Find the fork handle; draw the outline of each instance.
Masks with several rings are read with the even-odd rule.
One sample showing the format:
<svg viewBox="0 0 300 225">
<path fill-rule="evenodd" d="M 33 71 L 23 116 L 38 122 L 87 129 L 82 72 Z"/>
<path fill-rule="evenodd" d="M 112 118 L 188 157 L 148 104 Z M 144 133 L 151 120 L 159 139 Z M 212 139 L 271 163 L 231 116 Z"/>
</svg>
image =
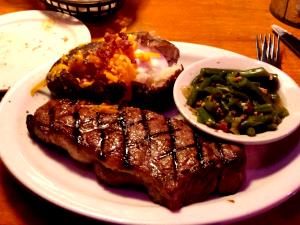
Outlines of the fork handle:
<svg viewBox="0 0 300 225">
<path fill-rule="evenodd" d="M 300 40 L 298 39 L 294 36 L 288 33 L 283 33 L 285 34 L 280 35 L 280 38 L 284 44 L 285 43 L 299 58 L 300 56 Z"/>
</svg>

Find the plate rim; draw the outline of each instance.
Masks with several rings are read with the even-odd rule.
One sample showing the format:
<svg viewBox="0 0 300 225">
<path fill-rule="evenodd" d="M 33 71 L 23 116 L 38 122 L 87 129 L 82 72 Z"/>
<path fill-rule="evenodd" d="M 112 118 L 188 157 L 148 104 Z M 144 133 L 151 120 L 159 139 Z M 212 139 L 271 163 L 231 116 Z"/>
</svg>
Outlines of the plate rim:
<svg viewBox="0 0 300 225">
<path fill-rule="evenodd" d="M 151 223 L 156 224 L 170 224 L 171 221 L 164 222 L 160 221 L 135 221 L 129 218 L 112 218 L 112 216 L 104 215 L 100 215 L 94 212 L 88 211 L 77 206 L 71 206 L 60 200 L 54 199 L 36 186 L 32 186 L 32 183 L 28 182 L 28 180 L 24 180 L 24 177 L 20 176 L 12 164 L 8 160 L 10 159 L 3 157 L 5 153 L 3 149 L 3 145 L 0 141 L 0 156 L 4 164 L 21 183 L 34 192 L 42 197 L 46 200 L 53 203 L 58 206 L 77 213 L 86 216 L 90 217 L 94 219 L 101 220 L 109 222 L 113 222 L 129 224 L 147 224 Z M 298 190 L 298 183 L 297 188 L 293 187 L 291 192 L 288 193 L 283 196 L 281 195 L 277 197 L 276 201 L 273 201 L 263 207 L 257 208 L 249 213 L 250 212 L 244 212 L 243 214 L 235 215 L 231 215 L 230 218 L 224 218 L 224 220 L 212 219 L 208 221 L 199 221 L 205 223 L 228 222 L 238 221 L 265 211 L 279 204 L 285 200 Z M 38 68 L 34 71 L 33 71 L 26 76 L 24 76 L 22 80 L 18 81 L 16 85 L 5 95 L 0 104 L 0 116 L 5 107 L 9 102 L 11 98 L 18 89 L 18 87 L 22 86 L 23 82 L 27 80 L 42 68 Z M 198 224 L 199 220 L 195 221 L 194 219 L 187 221 L 182 221 L 178 220 L 178 214 L 174 214 L 175 220 L 172 221 L 173 224 Z M 197 204 L 194 204 L 183 208 L 184 213 L 188 210 L 187 207 L 191 207 L 192 209 L 197 208 Z M 159 206 L 154 208 L 159 211 L 161 210 L 165 212 L 167 210 Z M 201 45 L 186 43 L 192 47 L 198 46 L 201 50 Z M 0 134 L 2 130 L 3 132 L 3 129 L 0 125 Z M 300 160 L 300 156 L 296 159 Z M 46 68 L 50 65 L 45 65 Z M 239 196 L 243 193 L 238 193 Z M 182 45 L 184 46 L 184 42 Z M 222 49 L 219 50 L 222 51 Z"/>
</svg>

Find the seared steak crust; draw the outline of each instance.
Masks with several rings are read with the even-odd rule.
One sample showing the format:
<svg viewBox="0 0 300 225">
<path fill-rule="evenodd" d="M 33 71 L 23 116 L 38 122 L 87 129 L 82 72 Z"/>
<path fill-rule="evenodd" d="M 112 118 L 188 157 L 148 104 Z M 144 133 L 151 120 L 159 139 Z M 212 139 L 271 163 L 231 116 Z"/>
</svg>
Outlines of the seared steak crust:
<svg viewBox="0 0 300 225">
<path fill-rule="evenodd" d="M 162 115 L 146 110 L 130 107 L 109 110 L 83 101 L 72 101 L 65 99 L 51 100 L 36 111 L 34 115 L 27 115 L 27 127 L 31 135 L 47 143 L 54 144 L 67 150 L 73 158 L 85 163 L 93 163 L 99 180 L 111 185 L 134 184 L 143 185 L 147 190 L 149 195 L 152 200 L 173 210 L 177 210 L 184 205 L 202 200 L 214 191 L 223 194 L 235 193 L 241 186 L 245 175 L 244 171 L 245 165 L 245 154 L 244 149 L 237 145 L 222 143 L 218 140 L 209 138 L 198 131 L 194 130 L 182 120 L 167 118 Z"/>
</svg>

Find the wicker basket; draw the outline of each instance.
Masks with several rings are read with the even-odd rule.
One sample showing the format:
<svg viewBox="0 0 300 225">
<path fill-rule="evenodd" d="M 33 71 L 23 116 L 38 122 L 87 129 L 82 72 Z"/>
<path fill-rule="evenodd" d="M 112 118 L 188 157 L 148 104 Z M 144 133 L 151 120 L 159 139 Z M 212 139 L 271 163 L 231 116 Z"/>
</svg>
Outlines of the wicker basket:
<svg viewBox="0 0 300 225">
<path fill-rule="evenodd" d="M 122 0 L 39 0 L 41 1 L 47 6 L 51 9 L 72 15 L 72 16 L 81 17 L 100 17 L 105 16 L 111 14 L 117 10 L 120 7 Z"/>
</svg>

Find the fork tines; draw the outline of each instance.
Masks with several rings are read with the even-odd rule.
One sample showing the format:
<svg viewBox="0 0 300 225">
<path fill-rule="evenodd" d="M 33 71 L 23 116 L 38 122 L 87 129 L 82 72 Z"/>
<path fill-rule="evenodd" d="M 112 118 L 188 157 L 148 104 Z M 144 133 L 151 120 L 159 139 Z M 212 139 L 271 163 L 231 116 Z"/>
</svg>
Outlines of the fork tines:
<svg viewBox="0 0 300 225">
<path fill-rule="evenodd" d="M 272 34 L 264 35 L 260 34 L 259 36 L 260 37 L 256 36 L 256 45 L 257 55 L 257 59 L 268 63 L 278 67 L 280 66 L 280 40 L 279 36 L 271 35 Z"/>
</svg>

